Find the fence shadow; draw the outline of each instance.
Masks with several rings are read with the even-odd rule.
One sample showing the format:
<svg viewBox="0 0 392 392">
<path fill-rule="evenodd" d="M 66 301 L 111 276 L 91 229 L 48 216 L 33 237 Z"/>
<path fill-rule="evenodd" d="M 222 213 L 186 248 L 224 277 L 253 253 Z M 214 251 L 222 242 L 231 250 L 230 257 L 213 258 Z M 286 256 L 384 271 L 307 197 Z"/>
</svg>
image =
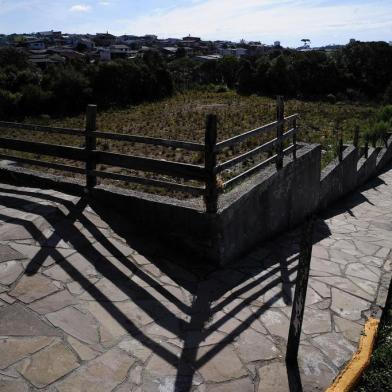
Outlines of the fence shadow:
<svg viewBox="0 0 392 392">
<path fill-rule="evenodd" d="M 192 380 L 196 372 L 232 342 L 277 301 L 282 300 L 289 306 L 292 300 L 291 295 L 297 269 L 299 246 L 299 231 L 295 230 L 274 242 L 265 244 L 240 260 L 225 267 L 215 268 L 172 249 L 168 249 L 158 240 L 137 235 L 137 228 L 130 227 L 129 220 L 94 203 L 90 205 L 116 234 L 125 239 L 130 246 L 146 257 L 166 276 L 188 292 L 193 301 L 185 301 L 160 284 L 131 257 L 127 257 L 94 223 L 86 212 L 89 202 L 82 197 L 75 203 L 53 195 L 13 189 L 3 189 L 1 199 L 2 206 L 23 211 L 27 203 L 29 210 L 43 217 L 54 230 L 48 239 L 41 230 L 28 219 L 9 217 L 0 209 L 0 221 L 8 221 L 24 227 L 41 246 L 40 250 L 27 265 L 26 274 L 31 276 L 38 272 L 48 257 L 52 257 L 60 267 L 96 301 L 134 338 L 177 369 L 175 391 L 189 392 L 192 387 Z M 63 256 L 55 247 L 62 241 L 67 242 L 105 278 L 125 295 L 160 327 L 170 332 L 183 343 L 180 357 L 148 335 L 104 293 Z M 238 325 L 223 338 L 199 356 L 199 349 L 202 343 L 229 321 L 238 316 L 241 311 L 267 293 L 273 293 L 258 306 L 258 310 L 246 317 L 237 318 Z M 317 242 L 331 234 L 322 220 L 316 222 L 314 241 Z M 299 369 L 289 369 L 289 377 L 292 381 L 292 391 L 301 390 Z M 57 204 L 43 206 L 40 199 Z M 26 201 L 25 197 L 38 198 Z M 124 271 L 132 272 L 132 278 Z M 112 257 L 118 265 L 113 264 Z"/>
</svg>

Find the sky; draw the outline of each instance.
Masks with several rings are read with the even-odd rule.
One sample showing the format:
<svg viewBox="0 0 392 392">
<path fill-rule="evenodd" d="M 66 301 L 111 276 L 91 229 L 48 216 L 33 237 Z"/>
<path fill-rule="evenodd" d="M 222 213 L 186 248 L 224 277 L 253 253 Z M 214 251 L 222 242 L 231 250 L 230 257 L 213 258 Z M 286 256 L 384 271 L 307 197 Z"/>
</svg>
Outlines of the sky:
<svg viewBox="0 0 392 392">
<path fill-rule="evenodd" d="M 340 44 L 347 43 L 351 37 L 363 41 L 372 41 L 377 40 L 392 41 L 392 0 L 228 0 L 64 0 L 60 1 L 46 0 L 0 0 L 0 33 L 6 34 L 58 30 L 69 33 L 86 33 L 109 32 L 116 35 L 129 34 L 137 35 L 156 34 L 161 38 L 182 37 L 190 34 L 206 40 L 254 40 L 269 44 L 280 40 L 282 45 L 292 47 L 300 46 L 302 37 L 310 39 L 313 47 L 333 43 Z"/>
</svg>

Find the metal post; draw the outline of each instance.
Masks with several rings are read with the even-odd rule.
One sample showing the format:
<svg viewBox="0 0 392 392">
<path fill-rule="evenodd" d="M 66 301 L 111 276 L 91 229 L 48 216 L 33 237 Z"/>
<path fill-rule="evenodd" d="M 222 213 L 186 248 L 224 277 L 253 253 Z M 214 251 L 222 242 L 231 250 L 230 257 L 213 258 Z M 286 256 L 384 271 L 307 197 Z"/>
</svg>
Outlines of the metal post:
<svg viewBox="0 0 392 392">
<path fill-rule="evenodd" d="M 96 131 L 96 123 L 97 105 L 88 105 L 86 112 L 86 120 L 85 139 L 86 161 L 85 170 L 86 168 L 86 193 L 90 193 L 91 189 L 95 187 L 97 183 L 97 177 L 91 172 L 96 170 L 96 165 L 95 158 L 93 152 L 96 148 L 96 138 L 93 133 Z"/>
<path fill-rule="evenodd" d="M 216 213 L 218 208 L 218 202 L 217 179 L 216 170 L 217 156 L 216 152 L 217 132 L 217 115 L 208 115 L 206 120 L 205 139 L 205 159 L 206 181 L 205 197 L 206 211 L 209 213 Z"/>
<path fill-rule="evenodd" d="M 279 170 L 283 167 L 283 141 L 282 139 L 284 131 L 284 127 L 283 123 L 282 124 L 277 126 L 276 139 L 277 137 L 276 152 L 277 156 L 276 161 L 276 169 Z M 282 96 L 277 96 L 276 108 L 277 112 L 277 121 L 282 123 L 284 119 L 284 101 Z"/>
<path fill-rule="evenodd" d="M 306 223 L 303 230 L 300 247 L 300 251 L 297 274 L 296 285 L 293 303 L 290 326 L 287 346 L 286 361 L 289 363 L 295 363 L 297 360 L 301 334 L 306 297 L 310 269 L 313 241 L 313 237 L 314 217 L 310 217 Z"/>
</svg>

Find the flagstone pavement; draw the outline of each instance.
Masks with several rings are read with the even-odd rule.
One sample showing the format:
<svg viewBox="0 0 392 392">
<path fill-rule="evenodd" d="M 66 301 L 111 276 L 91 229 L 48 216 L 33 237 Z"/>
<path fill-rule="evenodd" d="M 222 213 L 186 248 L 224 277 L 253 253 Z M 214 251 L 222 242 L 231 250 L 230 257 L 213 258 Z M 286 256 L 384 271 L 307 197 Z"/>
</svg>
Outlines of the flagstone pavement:
<svg viewBox="0 0 392 392">
<path fill-rule="evenodd" d="M 90 206 L 85 200 L 53 191 L 0 185 L 0 391 L 74 391 L 169 392 L 173 391 L 216 392 L 280 392 L 300 390 L 300 384 L 304 391 L 323 391 L 355 351 L 366 318 L 373 313 L 377 314 L 384 303 L 391 275 L 392 223 L 392 170 L 386 172 L 324 213 L 317 220 L 298 367 L 286 369 L 284 360 L 298 258 L 299 230 L 291 231 L 255 249 L 247 256 L 224 268 L 214 269 L 185 258 L 173 262 L 156 241 L 127 232 L 121 226 L 122 217 Z"/>
</svg>

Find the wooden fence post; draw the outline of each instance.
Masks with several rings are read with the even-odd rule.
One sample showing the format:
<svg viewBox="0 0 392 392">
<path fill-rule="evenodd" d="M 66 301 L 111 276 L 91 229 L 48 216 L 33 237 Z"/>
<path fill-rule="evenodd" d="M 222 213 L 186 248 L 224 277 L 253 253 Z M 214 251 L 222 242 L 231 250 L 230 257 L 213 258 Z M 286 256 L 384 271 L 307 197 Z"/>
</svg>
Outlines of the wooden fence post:
<svg viewBox="0 0 392 392">
<path fill-rule="evenodd" d="M 369 146 L 369 135 L 366 135 L 365 140 L 365 149 L 364 154 L 366 159 L 368 158 Z"/>
<path fill-rule="evenodd" d="M 86 171 L 86 193 L 90 193 L 91 189 L 95 187 L 97 183 L 97 179 L 95 175 L 91 174 L 92 171 L 96 170 L 96 165 L 95 158 L 93 152 L 96 148 L 96 138 L 93 134 L 96 130 L 96 123 L 97 105 L 87 105 L 86 116 L 85 141 L 86 159 L 86 163 L 85 167 Z"/>
<path fill-rule="evenodd" d="M 354 135 L 353 144 L 356 149 L 358 149 L 359 145 L 359 128 L 360 127 L 356 126 L 354 131 Z"/>
<path fill-rule="evenodd" d="M 293 127 L 294 131 L 293 136 L 293 144 L 294 148 L 293 149 L 293 159 L 295 160 L 297 157 L 296 150 L 297 152 L 297 118 L 295 118 L 293 122 Z"/>
<path fill-rule="evenodd" d="M 208 115 L 206 120 L 205 139 L 205 159 L 206 181 L 205 197 L 206 211 L 209 213 L 216 213 L 218 208 L 218 199 L 217 182 L 216 167 L 217 159 L 216 148 L 215 148 L 217 140 L 217 115 Z"/>
<path fill-rule="evenodd" d="M 276 151 L 277 156 L 276 161 L 276 166 L 277 170 L 280 170 L 283 166 L 283 141 L 282 139 L 284 131 L 284 124 L 277 126 L 277 130 L 276 137 L 277 138 Z M 284 120 L 284 101 L 282 96 L 277 96 L 276 108 L 277 112 L 277 121 L 280 122 Z"/>
<path fill-rule="evenodd" d="M 339 135 L 338 146 L 338 158 L 339 162 L 342 162 L 343 160 L 343 140 L 341 132 Z"/>
<path fill-rule="evenodd" d="M 306 297 L 309 276 L 313 242 L 314 217 L 310 217 L 304 226 L 301 238 L 300 250 L 294 298 L 293 302 L 288 340 L 286 356 L 286 362 L 291 363 L 295 363 L 297 360 L 301 334 Z"/>
</svg>

